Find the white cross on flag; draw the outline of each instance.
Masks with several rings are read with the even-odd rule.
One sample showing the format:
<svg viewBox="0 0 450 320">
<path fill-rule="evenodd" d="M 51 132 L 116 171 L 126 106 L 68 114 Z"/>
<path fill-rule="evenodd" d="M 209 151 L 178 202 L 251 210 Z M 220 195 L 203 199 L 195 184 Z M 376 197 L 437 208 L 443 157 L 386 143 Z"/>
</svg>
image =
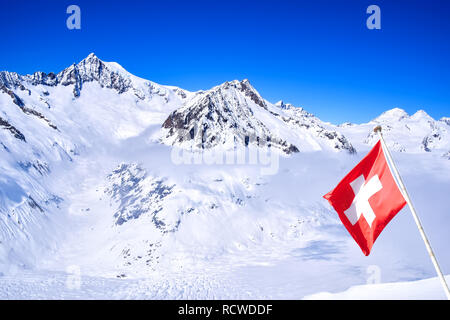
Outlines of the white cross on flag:
<svg viewBox="0 0 450 320">
<path fill-rule="evenodd" d="M 385 157 L 380 140 L 373 148 L 342 180 L 335 188 L 324 196 L 335 209 L 346 228 L 360 247 L 365 255 L 369 255 L 373 244 L 383 229 L 390 221 L 406 204 L 406 202 L 393 177 Z"/>
</svg>

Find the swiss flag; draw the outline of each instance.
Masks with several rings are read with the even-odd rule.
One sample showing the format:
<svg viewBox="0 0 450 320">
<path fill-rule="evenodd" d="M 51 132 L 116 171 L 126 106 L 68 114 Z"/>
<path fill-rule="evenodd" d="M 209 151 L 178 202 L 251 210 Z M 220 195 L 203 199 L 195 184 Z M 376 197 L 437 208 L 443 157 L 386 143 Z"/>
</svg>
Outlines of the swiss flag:
<svg viewBox="0 0 450 320">
<path fill-rule="evenodd" d="M 324 196 L 335 209 L 346 228 L 360 247 L 366 256 L 370 254 L 370 251 L 375 241 L 381 232 L 396 214 L 405 206 L 406 202 L 392 175 L 383 151 L 380 140 L 373 148 L 342 180 L 335 188 Z"/>
</svg>

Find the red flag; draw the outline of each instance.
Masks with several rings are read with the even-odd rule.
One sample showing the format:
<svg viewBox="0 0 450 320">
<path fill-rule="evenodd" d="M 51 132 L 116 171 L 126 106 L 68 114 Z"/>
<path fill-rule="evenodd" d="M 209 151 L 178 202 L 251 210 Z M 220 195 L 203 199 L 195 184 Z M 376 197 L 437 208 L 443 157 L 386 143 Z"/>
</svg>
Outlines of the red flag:
<svg viewBox="0 0 450 320">
<path fill-rule="evenodd" d="M 360 247 L 365 255 L 369 255 L 374 242 L 385 227 L 398 212 L 405 206 L 406 202 L 392 175 L 383 151 L 380 140 L 373 148 L 342 180 L 335 188 L 324 196 L 334 208 L 337 212 L 341 220 L 346 228 Z"/>
</svg>

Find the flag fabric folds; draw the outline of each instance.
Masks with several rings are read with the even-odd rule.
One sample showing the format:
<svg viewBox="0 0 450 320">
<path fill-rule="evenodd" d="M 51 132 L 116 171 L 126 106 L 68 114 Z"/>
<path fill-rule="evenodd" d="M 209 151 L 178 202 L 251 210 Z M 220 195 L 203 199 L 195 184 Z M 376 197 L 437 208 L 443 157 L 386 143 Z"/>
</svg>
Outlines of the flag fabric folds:
<svg viewBox="0 0 450 320">
<path fill-rule="evenodd" d="M 372 247 L 378 236 L 395 215 L 406 205 L 406 201 L 393 177 L 387 161 L 380 140 L 372 149 L 339 183 L 335 188 L 324 196 L 337 212 L 342 222 L 351 235 L 358 244 L 365 255 L 369 255 Z"/>
</svg>

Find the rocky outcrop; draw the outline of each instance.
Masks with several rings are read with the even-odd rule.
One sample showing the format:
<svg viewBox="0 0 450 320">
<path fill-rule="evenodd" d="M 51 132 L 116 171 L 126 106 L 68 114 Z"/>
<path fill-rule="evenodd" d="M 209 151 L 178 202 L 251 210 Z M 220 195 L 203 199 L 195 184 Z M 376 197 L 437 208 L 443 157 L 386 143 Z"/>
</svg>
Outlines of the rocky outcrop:
<svg viewBox="0 0 450 320">
<path fill-rule="evenodd" d="M 277 148 L 288 154 L 300 151 L 296 146 L 272 133 L 264 123 L 255 116 L 252 108 L 267 108 L 266 103 L 248 82 L 248 80 L 227 82 L 199 95 L 186 105 L 172 112 L 162 125 L 165 130 L 163 142 L 173 145 L 191 147 L 202 149 L 208 149 L 220 146 L 231 148 L 235 146 L 247 146 L 251 145 Z"/>
<path fill-rule="evenodd" d="M 2 92 L 8 94 L 11 98 L 13 103 L 20 107 L 22 107 L 24 106 L 24 102 L 10 89 L 9 89 L 4 85 L 0 85 L 0 92 Z"/>
<path fill-rule="evenodd" d="M 150 215 L 155 226 L 163 232 L 167 231 L 167 226 L 163 219 L 158 217 L 158 213 L 163 209 L 163 200 L 172 193 L 174 186 L 166 185 L 163 179 L 149 177 L 143 168 L 136 164 L 120 164 L 108 177 L 110 184 L 106 191 L 109 195 L 119 203 L 118 208 L 114 215 L 116 225 L 121 225 L 132 219 L 137 219 L 142 215 Z"/>
<path fill-rule="evenodd" d="M 55 125 L 41 113 L 35 110 L 24 106 L 21 109 L 24 113 L 28 115 L 32 115 L 37 117 L 40 119 L 44 120 L 47 124 L 50 127 L 55 130 L 58 130 L 57 126 Z"/>
<path fill-rule="evenodd" d="M 26 142 L 25 136 L 16 128 L 7 121 L 4 119 L 0 117 L 0 128 L 2 128 L 9 131 L 15 138 L 20 140 Z"/>
<path fill-rule="evenodd" d="M 300 128 L 308 131 L 316 138 L 324 140 L 328 140 L 329 144 L 331 144 L 334 149 L 347 151 L 348 153 L 352 154 L 356 153 L 356 149 L 352 145 L 345 136 L 338 132 L 333 130 L 329 130 L 324 127 L 319 119 L 312 114 L 300 107 L 296 107 L 290 104 L 285 104 L 282 100 L 275 105 L 286 111 L 289 116 L 284 116 L 280 114 L 272 112 L 274 116 L 280 119 L 294 128 Z"/>
<path fill-rule="evenodd" d="M 36 86 L 36 85 L 55 86 L 59 84 L 66 86 L 74 85 L 73 93 L 75 97 L 79 97 L 84 83 L 88 82 L 97 81 L 103 87 L 113 89 L 120 93 L 128 91 L 132 86 L 131 80 L 121 75 L 118 71 L 112 70 L 92 52 L 89 56 L 77 64 L 73 64 L 56 75 L 53 73 L 36 72 L 31 75 L 22 76 L 14 73 L 4 71 L 0 73 L 0 85 L 11 89 L 15 89 L 23 85 L 24 82 Z"/>
<path fill-rule="evenodd" d="M 83 84 L 87 82 L 97 81 L 100 85 L 100 86 L 116 90 L 119 93 L 127 92 L 132 86 L 131 80 L 123 77 L 116 71 L 108 69 L 110 68 L 94 54 L 90 54 L 88 57 L 77 64 L 74 64 L 70 67 L 64 70 L 57 75 L 57 82 L 65 86 L 74 85 L 74 94 L 77 98 L 80 94 Z"/>
<path fill-rule="evenodd" d="M 448 125 L 450 126 L 450 117 L 444 117 L 439 120 L 439 121 L 443 122 Z"/>
</svg>

